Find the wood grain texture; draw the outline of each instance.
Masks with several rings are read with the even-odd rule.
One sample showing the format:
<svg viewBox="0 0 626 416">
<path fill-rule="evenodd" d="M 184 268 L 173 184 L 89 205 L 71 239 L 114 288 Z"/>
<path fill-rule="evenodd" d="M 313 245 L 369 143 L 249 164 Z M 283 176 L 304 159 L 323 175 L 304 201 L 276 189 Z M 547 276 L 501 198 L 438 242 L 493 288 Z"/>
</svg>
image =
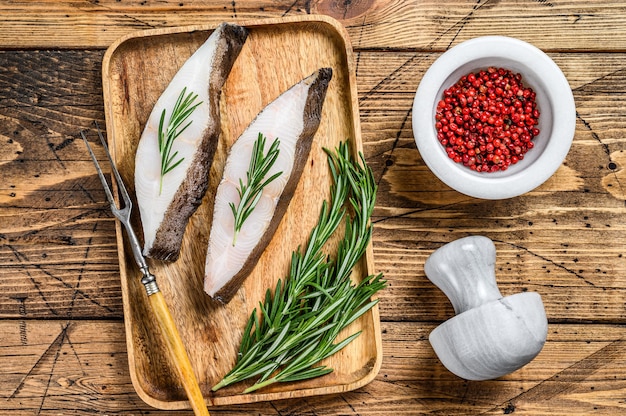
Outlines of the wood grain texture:
<svg viewBox="0 0 626 416">
<path fill-rule="evenodd" d="M 119 269 L 111 260 L 116 257 L 116 243 L 107 234 L 114 232 L 114 223 L 104 202 L 104 193 L 82 144 L 75 141 L 79 130 L 95 120 L 104 120 L 99 66 L 104 52 L 41 51 L 31 52 L 15 52 L 1 51 L 0 56 L 0 238 L 0 269 L 2 289 L 0 293 L 0 317 L 16 317 L 26 314 L 31 318 L 44 317 L 56 318 L 80 316 L 122 317 Z"/>
<path fill-rule="evenodd" d="M 571 1 L 541 0 L 502 1 L 498 0 L 455 0 L 442 2 L 435 0 L 361 0 L 346 2 L 331 0 L 309 1 L 305 0 L 251 1 L 189 0 L 185 1 L 133 0 L 100 0 L 92 1 L 54 0 L 20 1 L 11 0 L 0 3 L 0 15 L 4 16 L 0 29 L 0 48 L 100 48 L 109 46 L 118 38 L 134 31 L 187 25 L 216 24 L 222 21 L 241 21 L 260 18 L 315 14 L 324 14 L 339 20 L 347 29 L 356 48 L 372 49 L 405 48 L 428 50 L 444 50 L 452 44 L 478 36 L 496 34 L 517 37 L 535 44 L 542 49 L 578 51 L 583 50 L 622 50 L 626 40 L 626 5 L 609 0 L 595 1 L 575 0 Z"/>
<path fill-rule="evenodd" d="M 526 196 L 507 201 L 487 202 L 467 198 L 446 188 L 425 168 L 413 141 L 409 107 L 421 74 L 433 57 L 424 54 L 359 52 L 357 71 L 365 154 L 381 185 L 375 215 L 374 248 L 377 268 L 390 278 L 392 286 L 381 295 L 391 301 L 380 304 L 383 319 L 442 319 L 452 311 L 447 302 L 424 278 L 421 265 L 433 249 L 452 239 L 472 233 L 486 233 L 496 241 L 500 283 L 508 294 L 524 289 L 539 290 L 548 298 L 548 316 L 557 321 L 596 320 L 624 322 L 624 280 L 626 264 L 622 255 L 624 200 L 619 184 L 623 180 L 625 104 L 623 54 L 552 54 L 565 72 L 573 88 L 578 111 L 578 124 L 573 146 L 565 164 L 549 182 Z M 1 253 L 0 310 L 3 316 L 19 317 L 20 299 L 25 299 L 28 316 L 104 316 L 120 318 L 122 314 L 114 228 L 101 187 L 83 146 L 76 140 L 78 130 L 90 124 L 75 113 L 92 112 L 93 118 L 103 120 L 101 96 L 87 92 L 101 84 L 97 78 L 102 53 L 64 51 L 34 54 L 39 60 L 30 72 L 29 83 L 18 73 L 27 52 L 6 52 L 1 55 L 5 76 L 0 81 L 3 92 L 0 109 L 3 157 L 0 167 L 2 196 L 1 229 L 3 244 Z M 44 95 L 49 102 L 34 108 L 22 103 L 44 80 L 50 80 Z M 53 96 L 62 96 L 74 82 L 73 95 L 61 101 L 77 100 L 76 106 L 56 105 Z M 60 65 L 53 79 L 42 72 L 51 65 Z M 82 80 L 69 69 L 85 64 Z M 413 68 L 397 69 L 411 59 L 422 62 Z M 480 213 L 468 218 L 466 212 Z"/>
<path fill-rule="evenodd" d="M 554 415 L 556 409 L 567 409 L 571 415 L 616 414 L 623 412 L 624 380 L 626 376 L 626 328 L 610 325 L 551 324 L 546 346 L 536 360 L 517 372 L 494 381 L 482 382 L 467 382 L 452 375 L 438 362 L 426 338 L 435 325 L 403 322 L 390 322 L 382 324 L 385 367 L 373 382 L 358 390 L 335 395 L 211 408 L 211 415 L 258 414 L 262 415 L 295 414 L 335 415 L 340 414 L 376 415 L 385 414 L 437 414 L 456 415 L 479 414 L 506 414 L 505 410 L 519 414 Z M 16 320 L 2 320 L 0 324 L 0 332 L 7 335 L 0 340 L 0 355 L 14 359 L 4 361 L 0 377 L 0 412 L 19 415 L 88 414 L 172 414 L 156 411 L 140 400 L 134 391 L 126 363 L 127 359 L 123 323 L 116 321 L 50 321 L 32 320 L 23 324 Z M 28 338 L 25 343 L 19 335 L 24 325 Z M 179 411 L 177 415 L 191 415 L 191 411 Z"/>
<path fill-rule="evenodd" d="M 626 139 L 626 57 L 624 53 L 626 12 L 620 2 L 558 1 L 369 1 L 193 2 L 103 0 L 94 2 L 78 1 L 0 2 L 0 288 L 0 413 L 20 415 L 47 414 L 172 414 L 146 405 L 132 389 L 126 351 L 115 227 L 98 180 L 77 132 L 95 119 L 104 124 L 100 66 L 105 48 L 121 35 L 147 28 L 321 12 L 342 20 L 356 49 L 355 62 L 364 151 L 380 185 L 375 213 L 374 254 L 377 271 L 383 271 L 391 286 L 381 293 L 383 359 L 381 371 L 373 382 L 356 391 L 307 399 L 287 400 L 211 408 L 211 414 L 236 415 L 438 414 L 611 415 L 624 413 L 626 388 L 624 332 L 626 313 L 624 242 Z M 446 188 L 426 169 L 412 139 L 411 103 L 424 70 L 451 44 L 482 34 L 510 34 L 544 48 L 565 72 L 574 92 L 578 116 L 574 143 L 564 165 L 548 183 L 521 198 L 489 203 L 465 197 Z M 491 382 L 467 383 L 449 374 L 434 358 L 426 337 L 432 328 L 454 313 L 449 302 L 423 275 L 423 262 L 432 251 L 447 242 L 475 232 L 496 240 L 498 284 L 505 295 L 533 289 L 543 296 L 549 320 L 548 343 L 531 365 L 505 378 Z"/>
</svg>

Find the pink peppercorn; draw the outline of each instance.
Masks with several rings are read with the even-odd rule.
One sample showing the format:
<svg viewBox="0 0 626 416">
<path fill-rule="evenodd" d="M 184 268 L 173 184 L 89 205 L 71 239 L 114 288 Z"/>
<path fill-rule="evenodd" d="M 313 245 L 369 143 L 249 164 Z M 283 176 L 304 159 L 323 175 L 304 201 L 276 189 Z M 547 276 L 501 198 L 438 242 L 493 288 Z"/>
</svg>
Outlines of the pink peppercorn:
<svg viewBox="0 0 626 416">
<path fill-rule="evenodd" d="M 534 147 L 533 139 L 539 134 L 538 121 L 540 114 L 536 104 L 536 94 L 531 88 L 523 86 L 521 74 L 516 74 L 507 69 L 492 67 L 461 77 L 457 83 L 444 91 L 442 99 L 438 102 L 435 118 L 435 125 L 438 139 L 445 148 L 449 158 L 478 172 L 493 172 L 503 170 L 523 159 L 526 152 Z"/>
</svg>

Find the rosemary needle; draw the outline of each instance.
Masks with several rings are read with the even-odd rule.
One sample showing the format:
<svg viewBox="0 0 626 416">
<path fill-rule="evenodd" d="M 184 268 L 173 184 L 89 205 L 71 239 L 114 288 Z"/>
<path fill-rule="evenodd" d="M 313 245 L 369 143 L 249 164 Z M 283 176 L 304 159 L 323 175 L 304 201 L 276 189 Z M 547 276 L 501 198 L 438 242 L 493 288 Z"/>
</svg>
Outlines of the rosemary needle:
<svg viewBox="0 0 626 416">
<path fill-rule="evenodd" d="M 233 203 L 229 203 L 234 217 L 234 234 L 232 246 L 235 246 L 238 234 L 243 224 L 252 212 L 262 196 L 262 189 L 282 174 L 282 171 L 274 174 L 270 178 L 265 178 L 274 164 L 279 154 L 279 140 L 275 138 L 266 155 L 264 152 L 266 139 L 262 133 L 260 133 L 254 143 L 248 170 L 246 174 L 246 184 L 239 178 L 239 183 L 238 192 L 240 200 L 237 206 Z"/>
<path fill-rule="evenodd" d="M 166 111 L 164 108 L 161 114 L 158 131 L 158 145 L 161 158 L 161 166 L 159 190 L 159 196 L 162 192 L 163 180 L 163 176 L 181 164 L 185 157 L 177 159 L 178 151 L 174 152 L 175 153 L 170 155 L 174 142 L 192 122 L 192 120 L 182 127 L 181 126 L 189 117 L 192 113 L 202 102 L 194 103 L 198 95 L 192 92 L 186 95 L 186 87 L 184 87 L 181 92 L 172 110 L 172 114 L 166 127 L 165 122 Z"/>
<path fill-rule="evenodd" d="M 350 278 L 352 270 L 364 253 L 371 238 L 372 230 L 369 220 L 375 203 L 376 186 L 372 173 L 360 154 L 360 164 L 352 159 L 346 143 L 341 143 L 334 153 L 327 151 L 332 178 L 330 205 L 326 200 L 322 205 L 318 222 L 311 232 L 305 251 L 298 250 L 293 252 L 289 274 L 284 281 L 279 279 L 273 293 L 268 288 L 264 301 L 259 304 L 260 313 L 255 309 L 251 314 L 243 334 L 237 362 L 231 371 L 214 387 L 212 391 L 257 376 L 255 383 L 243 392 L 248 393 L 275 383 L 302 380 L 320 376 L 332 372 L 331 368 L 316 364 L 343 348 L 359 335 L 359 331 L 336 343 L 336 339 L 341 331 L 378 303 L 371 298 L 377 291 L 387 286 L 381 274 L 367 277 L 355 285 Z M 330 260 L 321 249 L 341 224 L 343 219 L 345 223 L 344 236 L 339 245 L 334 261 Z"/>
</svg>

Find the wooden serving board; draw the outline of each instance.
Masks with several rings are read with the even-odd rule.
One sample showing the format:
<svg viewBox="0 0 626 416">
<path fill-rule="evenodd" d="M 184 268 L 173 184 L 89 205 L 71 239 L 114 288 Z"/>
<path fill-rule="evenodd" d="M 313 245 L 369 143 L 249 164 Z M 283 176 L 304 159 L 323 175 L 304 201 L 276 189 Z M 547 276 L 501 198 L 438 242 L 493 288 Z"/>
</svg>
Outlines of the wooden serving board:
<svg viewBox="0 0 626 416">
<path fill-rule="evenodd" d="M 249 37 L 229 76 L 221 96 L 222 135 L 211 170 L 209 190 L 198 211 L 193 215 L 187 228 L 179 260 L 169 264 L 153 261 L 150 265 L 174 317 L 193 364 L 202 391 L 209 405 L 233 404 L 343 392 L 363 386 L 374 378 L 380 368 L 382 356 L 378 309 L 374 308 L 353 324 L 343 336 L 362 330 L 361 335 L 343 350 L 324 363 L 335 371 L 326 376 L 308 381 L 270 386 L 253 394 L 239 394 L 249 385 L 244 382 L 212 393 L 211 388 L 234 366 L 243 328 L 249 315 L 264 295 L 267 288 L 275 287 L 276 280 L 286 276 L 292 251 L 305 244 L 309 233 L 316 223 L 322 201 L 329 196 L 330 177 L 324 147 L 335 148 L 340 141 L 348 139 L 354 153 L 361 150 L 361 141 L 353 54 L 344 28 L 331 18 L 319 15 L 284 19 L 269 19 L 241 23 L 249 29 Z M 262 108 L 288 88 L 319 68 L 326 66 L 333 70 L 319 129 L 315 136 L 310 156 L 292 201 L 274 237 L 254 270 L 231 302 L 225 306 L 215 302 L 203 292 L 203 271 L 212 215 L 214 193 L 221 176 L 228 149 Z M 134 157 L 139 138 L 153 105 L 181 65 L 209 36 L 215 26 L 195 26 L 146 31 L 122 38 L 108 49 L 103 61 L 103 85 L 108 139 L 113 157 L 129 190 L 133 193 Z M 154 407 L 165 409 L 188 408 L 184 392 L 166 353 L 129 247 L 118 223 L 117 233 L 130 372 L 134 386 L 141 398 Z M 373 272 L 371 244 L 367 254 L 353 272 L 356 281 Z M 139 215 L 135 209 L 134 226 L 141 236 Z M 337 232 L 335 244 L 342 235 Z M 327 251 L 332 254 L 334 244 Z"/>
</svg>

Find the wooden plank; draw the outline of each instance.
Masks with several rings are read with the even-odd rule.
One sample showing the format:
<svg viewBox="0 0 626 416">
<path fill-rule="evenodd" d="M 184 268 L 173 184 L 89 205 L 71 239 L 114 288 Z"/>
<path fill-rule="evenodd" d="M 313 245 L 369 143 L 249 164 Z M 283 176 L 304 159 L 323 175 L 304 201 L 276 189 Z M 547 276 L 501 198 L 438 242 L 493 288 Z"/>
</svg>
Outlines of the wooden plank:
<svg viewBox="0 0 626 416">
<path fill-rule="evenodd" d="M 0 316 L 19 317 L 85 317 L 121 318 L 122 309 L 114 225 L 93 166 L 85 154 L 82 142 L 75 141 L 81 128 L 88 126 L 95 119 L 104 122 L 100 70 L 103 52 L 74 51 L 16 52 L 1 51 L 0 56 L 0 137 L 0 242 Z"/>
<path fill-rule="evenodd" d="M 498 279 L 503 293 L 510 294 L 526 289 L 541 292 L 551 320 L 624 322 L 626 313 L 623 308 L 626 261 L 623 255 L 625 202 L 623 187 L 625 171 L 626 84 L 623 53 L 550 53 L 565 73 L 574 91 L 578 115 L 574 144 L 563 167 L 541 188 L 524 196 L 504 201 L 486 202 L 465 197 L 444 187 L 425 167 L 413 140 L 410 116 L 413 97 L 422 75 L 439 53 L 387 53 L 374 51 L 357 53 L 357 81 L 365 155 L 380 185 L 375 213 L 374 249 L 376 269 L 383 272 L 392 285 L 382 293 L 381 314 L 383 320 L 443 320 L 453 312 L 445 297 L 425 279 L 422 266 L 427 256 L 443 243 L 470 234 L 485 234 L 495 240 L 498 251 Z M 102 51 L 0 52 L 0 179 L 0 316 L 20 318 L 20 299 L 25 299 L 26 314 L 32 318 L 70 316 L 79 317 L 122 317 L 121 296 L 114 229 L 100 185 L 82 143 L 76 140 L 78 131 L 95 119 L 104 121 L 99 73 Z M 80 288 L 86 291 L 72 300 L 81 270 Z M 20 73 L 30 58 L 34 57 L 26 76 Z"/>
<path fill-rule="evenodd" d="M 536 415 L 554 415 L 554 409 L 567 409 L 574 415 L 623 413 L 626 409 L 623 398 L 626 388 L 626 327 L 610 325 L 550 325 L 547 344 L 537 358 L 521 370 L 494 381 L 468 382 L 456 377 L 442 367 L 429 346 L 427 338 L 433 324 L 409 323 L 382 323 L 384 355 L 382 371 L 373 382 L 358 390 L 337 395 L 211 408 L 212 414 L 233 415 L 246 413 L 275 414 L 307 414 L 328 415 L 342 413 L 355 413 L 363 415 L 394 414 L 503 414 L 504 410 Z M 170 414 L 152 409 L 140 400 L 133 390 L 128 370 L 123 322 L 119 321 L 1 320 L 0 332 L 6 335 L 0 341 L 0 354 L 4 359 L 0 371 L 0 413 L 53 415 L 61 413 L 86 414 L 95 412 L 129 414 Z"/>
<path fill-rule="evenodd" d="M 424 278 L 422 266 L 429 253 L 445 242 L 472 233 L 484 233 L 498 241 L 498 275 L 503 292 L 511 294 L 524 289 L 537 290 L 544 296 L 552 320 L 595 320 L 623 322 L 624 314 L 620 299 L 624 299 L 624 196 L 618 181 L 623 181 L 625 104 L 623 54 L 551 54 L 571 82 L 578 110 L 578 123 L 574 144 L 565 164 L 548 183 L 528 195 L 508 201 L 488 202 L 467 198 L 446 188 L 425 168 L 413 141 L 410 112 L 413 96 L 422 74 L 437 54 L 362 52 L 357 55 L 357 78 L 365 154 L 381 185 L 375 215 L 374 249 L 377 269 L 385 273 L 392 286 L 382 294 L 381 311 L 383 319 L 445 319 L 452 311 L 442 294 Z M 0 162 L 0 233 L 4 238 L 0 253 L 0 288 L 0 315 L 19 317 L 19 299 L 26 299 L 26 310 L 30 317 L 42 317 L 51 312 L 59 316 L 87 316 L 121 317 L 121 305 L 114 230 L 102 190 L 77 132 L 95 119 L 103 121 L 99 73 L 101 52 L 52 51 L 44 52 L 3 52 L 0 56 L 0 86 L 5 93 L 0 96 L 0 133 L 3 139 Z M 84 270 L 80 285 L 85 291 L 73 302 L 78 272 Z M 67 90 L 83 91 L 73 103 L 65 99 Z M 28 61 L 32 58 L 25 77 L 20 70 Z M 46 68 L 57 66 L 58 72 L 50 73 Z M 50 308 L 50 295 L 58 296 Z"/>
<path fill-rule="evenodd" d="M 267 1 L 226 2 L 215 0 L 204 1 L 194 0 L 181 2 L 102 0 L 95 2 L 38 0 L 34 1 L 5 1 L 0 4 L 0 48 L 103 48 L 113 43 L 116 39 L 133 31 L 187 25 L 212 24 L 229 21 L 319 13 L 333 17 L 346 26 L 356 49 L 397 48 L 413 48 L 423 50 L 445 50 L 451 45 L 470 38 L 487 35 L 503 35 L 521 38 L 547 50 L 622 50 L 626 40 L 626 9 L 623 3 L 608 0 L 598 1 L 575 0 L 567 2 L 524 0 L 520 1 L 460 0 L 441 2 L 436 0 L 347 2 Z M 537 27 L 541 30 L 528 30 Z"/>
</svg>

